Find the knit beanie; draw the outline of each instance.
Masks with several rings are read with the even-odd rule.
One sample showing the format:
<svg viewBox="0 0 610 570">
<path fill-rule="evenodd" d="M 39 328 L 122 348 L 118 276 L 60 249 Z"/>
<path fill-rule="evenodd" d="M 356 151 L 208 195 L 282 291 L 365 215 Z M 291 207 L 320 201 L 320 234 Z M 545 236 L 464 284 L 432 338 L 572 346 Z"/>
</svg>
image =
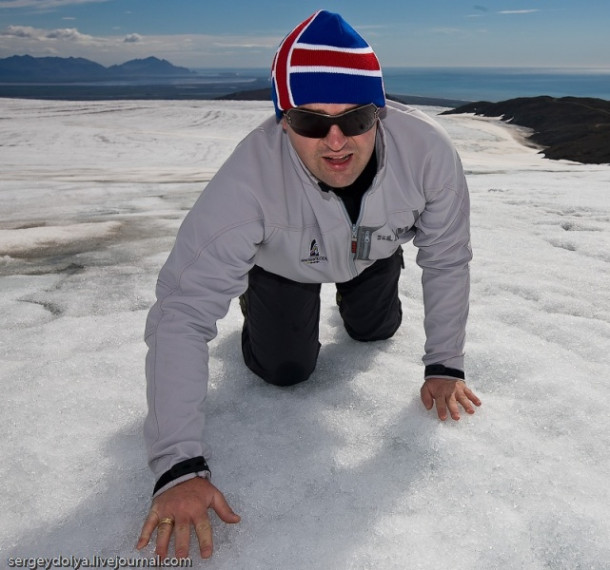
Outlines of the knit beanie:
<svg viewBox="0 0 610 570">
<path fill-rule="evenodd" d="M 272 97 L 278 119 L 290 108 L 312 103 L 367 104 L 373 103 L 380 107 L 386 106 L 381 66 L 370 45 L 338 14 L 322 10 L 315 13 L 301 23 L 284 38 L 275 55 L 272 66 Z"/>
</svg>

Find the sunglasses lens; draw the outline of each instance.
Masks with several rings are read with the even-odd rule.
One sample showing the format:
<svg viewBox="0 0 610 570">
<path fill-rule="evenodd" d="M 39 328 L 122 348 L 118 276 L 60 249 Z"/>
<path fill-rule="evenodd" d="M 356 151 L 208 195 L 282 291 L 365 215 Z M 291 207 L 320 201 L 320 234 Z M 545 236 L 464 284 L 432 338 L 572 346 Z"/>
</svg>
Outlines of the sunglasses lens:
<svg viewBox="0 0 610 570">
<path fill-rule="evenodd" d="M 356 136 L 365 133 L 373 127 L 377 118 L 377 108 L 373 105 L 357 108 L 343 115 L 342 120 L 337 122 L 338 125 L 346 136 Z"/>
<path fill-rule="evenodd" d="M 288 122 L 292 129 L 299 135 L 310 138 L 324 138 L 328 133 L 332 125 L 336 124 L 341 130 L 344 135 L 350 137 L 360 135 L 370 130 L 374 125 L 378 116 L 378 109 L 373 103 L 365 106 L 355 108 L 338 115 L 329 115 L 317 112 L 301 109 L 291 109 L 285 113 Z"/>
<path fill-rule="evenodd" d="M 302 136 L 310 138 L 324 138 L 330 129 L 331 124 L 325 116 L 300 110 L 290 111 L 288 122 L 296 133 Z"/>
</svg>

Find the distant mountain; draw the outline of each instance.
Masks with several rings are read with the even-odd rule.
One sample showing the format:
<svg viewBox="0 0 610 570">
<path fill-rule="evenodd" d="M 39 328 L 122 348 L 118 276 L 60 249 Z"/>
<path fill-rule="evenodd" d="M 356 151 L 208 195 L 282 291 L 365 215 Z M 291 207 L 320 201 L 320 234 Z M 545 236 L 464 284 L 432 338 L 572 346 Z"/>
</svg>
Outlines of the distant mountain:
<svg viewBox="0 0 610 570">
<path fill-rule="evenodd" d="M 196 73 L 186 68 L 174 66 L 168 60 L 161 60 L 155 57 L 149 57 L 145 59 L 136 59 L 128 61 L 120 65 L 114 65 L 108 68 L 108 72 L 114 76 L 141 77 L 170 76 L 186 76 Z"/>
<path fill-rule="evenodd" d="M 153 78 L 161 78 L 190 76 L 195 73 L 187 68 L 174 66 L 170 62 L 153 57 L 131 60 L 119 65 L 107 67 L 83 58 L 35 57 L 27 55 L 8 57 L 0 60 L 0 83 L 31 83 L 35 82 L 52 83 L 105 81 L 114 79 Z"/>
<path fill-rule="evenodd" d="M 13 56 L 0 60 L 0 81 L 7 82 L 54 81 L 62 82 L 74 80 L 74 78 L 81 78 L 85 80 L 98 79 L 105 76 L 107 69 L 101 65 L 83 58 L 66 58 L 52 57 L 36 58 L 25 54 L 25 56 Z"/>
</svg>

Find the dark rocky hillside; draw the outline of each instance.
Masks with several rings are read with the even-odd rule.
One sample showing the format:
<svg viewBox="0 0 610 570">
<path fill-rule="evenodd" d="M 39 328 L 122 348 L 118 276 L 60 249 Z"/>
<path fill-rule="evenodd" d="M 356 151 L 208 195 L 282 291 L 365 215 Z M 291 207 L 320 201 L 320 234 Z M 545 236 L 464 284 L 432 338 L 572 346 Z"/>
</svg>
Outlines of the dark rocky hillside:
<svg viewBox="0 0 610 570">
<path fill-rule="evenodd" d="M 549 159 L 564 159 L 591 164 L 610 163 L 610 102 L 602 99 L 569 97 L 557 98 L 546 96 L 529 98 L 518 98 L 496 103 L 484 102 L 469 103 L 442 114 L 458 114 L 469 113 L 490 117 L 501 117 L 503 121 L 530 128 L 534 131 L 529 138 L 533 142 L 543 147 L 542 154 Z"/>
</svg>

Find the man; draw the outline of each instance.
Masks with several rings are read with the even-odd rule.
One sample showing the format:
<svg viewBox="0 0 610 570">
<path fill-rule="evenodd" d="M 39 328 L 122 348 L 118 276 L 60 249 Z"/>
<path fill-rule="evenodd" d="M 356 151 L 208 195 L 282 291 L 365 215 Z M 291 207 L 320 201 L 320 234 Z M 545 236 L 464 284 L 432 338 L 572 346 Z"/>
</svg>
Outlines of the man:
<svg viewBox="0 0 610 570">
<path fill-rule="evenodd" d="M 244 139 L 210 182 L 183 223 L 173 249 L 158 278 L 157 302 L 149 314 L 146 333 L 149 413 L 144 427 L 150 465 L 157 479 L 151 510 L 143 527 L 138 547 L 146 546 L 156 528 L 157 553 L 165 557 L 172 532 L 177 556 L 188 556 L 190 527 L 194 526 L 203 558 L 212 554 L 212 533 L 207 511 L 211 507 L 225 523 L 240 521 L 211 481 L 202 443 L 207 379 L 208 342 L 216 336 L 216 322 L 226 314 L 231 300 L 239 295 L 245 318 L 241 348 L 248 367 L 269 383 L 285 386 L 306 380 L 314 370 L 319 350 L 318 329 L 321 282 L 336 283 L 339 310 L 348 334 L 360 342 L 387 339 L 400 327 L 402 314 L 397 285 L 402 265 L 402 244 L 414 239 L 423 276 L 426 333 L 425 380 L 420 396 L 429 410 L 435 402 L 439 418 L 459 419 L 458 403 L 470 414 L 481 401 L 464 385 L 463 348 L 468 307 L 470 246 L 468 192 L 460 161 L 445 133 L 423 113 L 399 104 L 386 104 L 381 69 L 372 48 L 338 15 L 321 10 L 300 24 L 282 42 L 273 60 L 272 91 L 276 114 Z"/>
</svg>

